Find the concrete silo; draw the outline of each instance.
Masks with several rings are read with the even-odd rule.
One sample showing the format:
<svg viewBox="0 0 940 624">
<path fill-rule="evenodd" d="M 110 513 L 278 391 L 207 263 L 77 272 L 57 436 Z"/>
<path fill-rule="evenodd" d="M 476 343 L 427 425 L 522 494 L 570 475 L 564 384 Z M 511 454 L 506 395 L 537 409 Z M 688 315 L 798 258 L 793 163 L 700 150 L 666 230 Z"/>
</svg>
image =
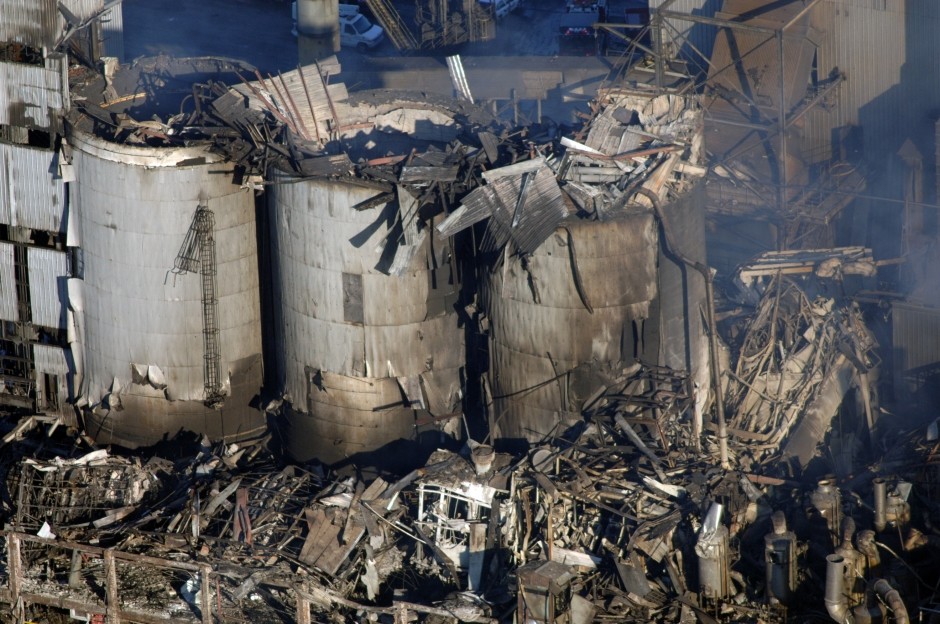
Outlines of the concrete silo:
<svg viewBox="0 0 940 624">
<path fill-rule="evenodd" d="M 262 381 L 260 310 L 254 194 L 235 183 L 235 166 L 208 151 L 206 144 L 184 145 L 172 139 L 158 121 L 180 113 L 180 104 L 194 83 L 224 73 L 230 81 L 238 67 L 216 60 L 170 60 L 164 58 L 141 62 L 110 75 L 108 85 L 95 78 L 75 90 L 89 102 L 71 114 L 68 134 L 77 180 L 71 187 L 70 244 L 80 246 L 81 271 L 69 284 L 70 313 L 74 319 L 70 341 L 78 345 L 77 373 L 86 429 L 99 443 L 116 443 L 130 447 L 152 444 L 181 430 L 204 433 L 215 439 L 233 440 L 257 435 L 266 428 L 263 414 L 249 405 L 258 392 Z"/>
<path fill-rule="evenodd" d="M 506 268 L 486 272 L 482 285 L 483 305 L 490 319 L 490 385 L 494 397 L 492 422 L 498 439 L 538 441 L 559 427 L 581 420 L 580 406 L 609 367 L 636 360 L 644 354 L 644 326 L 657 292 L 656 276 L 658 244 L 656 223 L 650 210 L 638 210 L 604 223 L 570 217 L 522 263 L 516 258 L 505 258 Z"/>
<path fill-rule="evenodd" d="M 284 397 L 285 444 L 289 454 L 300 461 L 315 458 L 332 465 L 350 458 L 387 465 L 420 463 L 413 446 L 427 435 L 432 449 L 441 442 L 441 435 L 460 434 L 461 381 L 465 362 L 464 335 L 455 308 L 459 285 L 448 239 L 440 239 L 421 215 L 417 196 L 430 185 L 397 179 L 383 186 L 359 177 L 320 178 L 281 173 L 266 192 L 271 231 L 275 318 L 279 386 Z M 417 165 L 423 152 L 445 144 L 456 135 L 454 115 L 425 101 L 415 108 L 399 96 L 382 95 L 371 101 L 342 108 L 343 123 L 356 128 L 341 139 L 345 152 L 356 162 L 417 150 Z M 384 193 L 384 198 L 363 210 L 363 206 Z"/>
<path fill-rule="evenodd" d="M 709 379 L 708 345 L 702 319 L 706 303 L 704 280 L 697 267 L 704 267 L 704 204 L 701 191 L 702 121 L 694 100 L 671 96 L 652 97 L 624 89 L 601 102 L 600 111 L 588 126 L 584 143 L 568 140 L 569 151 L 552 169 L 568 200 L 568 212 L 536 246 L 526 242 L 525 223 L 520 220 L 499 260 L 481 274 L 482 304 L 488 321 L 490 365 L 487 377 L 492 399 L 490 422 L 495 437 L 510 443 L 535 443 L 582 420 L 585 401 L 637 362 L 686 372 L 700 392 L 695 392 L 695 430 L 700 432 L 701 412 L 708 397 Z M 488 186 L 499 205 L 525 208 L 533 202 L 524 182 L 504 184 L 490 172 Z M 466 197 L 462 208 L 474 209 Z M 507 175 L 519 177 L 519 169 Z"/>
</svg>

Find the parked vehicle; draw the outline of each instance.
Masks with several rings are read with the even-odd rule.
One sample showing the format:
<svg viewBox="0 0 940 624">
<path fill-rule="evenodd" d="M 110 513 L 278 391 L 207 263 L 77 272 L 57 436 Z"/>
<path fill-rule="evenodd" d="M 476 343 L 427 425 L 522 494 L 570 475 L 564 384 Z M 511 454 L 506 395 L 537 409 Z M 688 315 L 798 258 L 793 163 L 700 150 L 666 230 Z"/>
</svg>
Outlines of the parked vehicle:
<svg viewBox="0 0 940 624">
<path fill-rule="evenodd" d="M 361 52 L 375 47 L 381 43 L 384 38 L 384 32 L 381 27 L 370 22 L 368 18 L 361 13 L 358 5 L 344 4 L 339 4 L 339 19 L 340 41 L 341 45 L 347 47 L 354 47 Z M 298 20 L 297 4 L 295 0 L 292 4 L 292 16 L 293 20 L 292 33 L 294 37 L 298 35 L 297 19 Z"/>
<path fill-rule="evenodd" d="M 559 50 L 560 54 L 581 55 L 592 55 L 597 53 L 600 47 L 598 34 L 594 28 L 594 24 L 606 21 L 607 13 L 607 0 L 568 0 L 566 4 L 566 11 L 562 17 L 560 24 L 559 39 Z"/>
<path fill-rule="evenodd" d="M 339 21 L 341 45 L 349 47 L 355 47 L 362 52 L 375 47 L 384 39 L 384 32 L 381 27 L 370 22 L 365 16 L 360 13 L 358 6 L 345 4 L 340 4 L 339 9 Z"/>
</svg>

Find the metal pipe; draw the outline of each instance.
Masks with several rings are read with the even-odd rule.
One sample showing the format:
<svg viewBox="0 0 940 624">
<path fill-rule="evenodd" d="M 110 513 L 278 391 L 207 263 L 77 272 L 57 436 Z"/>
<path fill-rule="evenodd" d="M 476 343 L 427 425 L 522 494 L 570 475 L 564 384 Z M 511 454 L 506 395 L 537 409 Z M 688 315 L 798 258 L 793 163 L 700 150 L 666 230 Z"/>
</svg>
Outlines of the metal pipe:
<svg viewBox="0 0 940 624">
<path fill-rule="evenodd" d="M 787 603 L 795 587 L 795 581 L 797 577 L 796 560 L 796 535 L 787 530 L 785 514 L 781 511 L 776 511 L 772 516 L 773 531 L 765 536 L 765 577 L 767 602 L 771 604 L 782 603 Z"/>
<path fill-rule="evenodd" d="M 870 530 L 865 530 L 858 533 L 856 537 L 856 543 L 857 549 L 864 558 L 864 569 L 861 570 L 863 576 L 871 576 L 878 573 L 880 566 L 880 554 L 875 544 L 875 532 Z"/>
<path fill-rule="evenodd" d="M 730 469 L 730 464 L 728 450 L 728 431 L 725 414 L 721 383 L 720 366 L 718 353 L 717 330 L 715 323 L 715 309 L 713 285 L 713 274 L 707 265 L 692 260 L 684 256 L 675 243 L 669 223 L 662 209 L 658 196 L 647 188 L 639 187 L 634 190 L 651 201 L 655 213 L 663 227 L 667 245 L 669 252 L 683 263 L 700 273 L 704 277 L 706 296 L 706 321 L 708 325 L 710 364 L 718 423 L 719 452 L 721 467 L 726 470 Z"/>
<path fill-rule="evenodd" d="M 848 609 L 846 596 L 844 594 L 844 575 L 845 561 L 843 557 L 834 554 L 827 556 L 827 568 L 824 600 L 827 611 L 832 619 L 840 624 L 855 624 L 854 616 Z"/>
<path fill-rule="evenodd" d="M 875 528 L 878 532 L 882 532 L 887 526 L 886 504 L 887 492 L 887 484 L 885 480 L 881 478 L 876 478 L 873 482 L 874 510 L 874 524 Z"/>
<path fill-rule="evenodd" d="M 892 618 L 895 624 L 910 624 L 910 619 L 906 607 L 897 590 L 890 585 L 885 579 L 879 579 L 874 582 L 873 588 L 876 594 L 884 600 L 892 611 Z"/>
</svg>

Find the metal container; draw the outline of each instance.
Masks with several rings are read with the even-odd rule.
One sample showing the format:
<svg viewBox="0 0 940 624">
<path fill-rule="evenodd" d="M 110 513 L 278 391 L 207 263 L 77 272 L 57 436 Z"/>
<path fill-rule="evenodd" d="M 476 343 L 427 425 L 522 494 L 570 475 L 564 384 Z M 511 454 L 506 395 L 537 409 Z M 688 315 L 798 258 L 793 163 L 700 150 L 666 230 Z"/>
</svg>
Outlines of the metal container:
<svg viewBox="0 0 940 624">
<path fill-rule="evenodd" d="M 364 211 L 353 207 L 381 193 L 364 185 L 318 178 L 298 179 L 282 174 L 268 191 L 278 383 L 287 404 L 284 410 L 287 452 L 300 462 L 316 458 L 329 464 L 384 448 L 385 452 L 371 458 L 383 463 L 411 463 L 416 456 L 386 445 L 403 441 L 416 441 L 424 431 L 436 446 L 442 434 L 459 433 L 460 419 L 453 417 L 460 409 L 462 371 L 465 360 L 463 329 L 459 327 L 454 306 L 458 287 L 449 262 L 436 255 L 446 249 L 446 243 L 429 235 L 422 240 L 408 269 L 399 276 L 384 273 L 383 246 L 393 232 L 398 204 L 394 201 Z"/>
<path fill-rule="evenodd" d="M 796 589 L 797 575 L 796 534 L 787 530 L 786 519 L 783 511 L 777 511 L 772 516 L 773 530 L 765 536 L 766 593 L 768 602 L 772 604 L 780 603 L 787 604 L 792 592 Z"/>
<path fill-rule="evenodd" d="M 260 434 L 266 427 L 265 415 L 248 405 L 257 395 L 262 382 L 260 309 L 254 195 L 233 182 L 235 166 L 210 153 L 206 146 L 153 147 L 115 142 L 79 114 L 73 115 L 68 129 L 77 181 L 71 185 L 70 245 L 83 248 L 84 277 L 69 282 L 70 341 L 80 353 L 83 370 L 76 373 L 76 388 L 86 412 L 86 430 L 101 444 L 117 443 L 129 447 L 153 444 L 186 429 L 217 439 L 236 440 Z M 149 76 L 157 86 L 169 76 L 194 82 L 222 67 L 224 62 L 146 61 L 113 78 L 119 96 Z M 175 92 L 164 94 L 158 90 L 154 94 L 130 96 L 112 110 L 120 113 L 123 106 L 138 119 L 144 115 L 168 115 L 180 112 Z"/>
<path fill-rule="evenodd" d="M 837 546 L 842 542 L 840 532 L 842 520 L 841 493 L 832 480 L 825 479 L 818 482 L 818 487 L 809 495 L 810 509 L 810 515 L 815 518 L 828 534 L 833 546 Z"/>
<path fill-rule="evenodd" d="M 704 521 L 695 546 L 695 552 L 698 559 L 699 593 L 702 598 L 713 600 L 727 598 L 731 593 L 730 571 L 729 534 L 728 528 L 720 523 L 723 507 L 713 503 Z"/>
</svg>

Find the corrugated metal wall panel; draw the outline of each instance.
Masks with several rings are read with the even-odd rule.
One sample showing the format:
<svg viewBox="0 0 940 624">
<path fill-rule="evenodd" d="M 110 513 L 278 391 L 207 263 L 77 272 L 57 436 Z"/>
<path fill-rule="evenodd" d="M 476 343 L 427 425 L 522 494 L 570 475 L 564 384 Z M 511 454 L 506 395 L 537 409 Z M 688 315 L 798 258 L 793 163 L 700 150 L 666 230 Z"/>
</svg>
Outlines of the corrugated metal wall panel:
<svg viewBox="0 0 940 624">
<path fill-rule="evenodd" d="M 936 378 L 940 361 L 940 309 L 924 307 L 896 301 L 892 306 L 892 319 L 893 349 L 896 391 L 900 397 L 905 392 L 912 393 L 917 392 L 928 380 Z"/>
<path fill-rule="evenodd" d="M 122 5 L 118 4 L 110 9 L 102 15 L 100 20 L 101 28 L 101 35 L 103 46 L 103 55 L 117 58 L 123 62 L 124 58 L 124 35 L 123 12 Z"/>
<path fill-rule="evenodd" d="M 63 61 L 50 59 L 50 69 L 36 66 L 8 63 L 0 63 L 0 124 L 49 130 L 57 126 L 57 113 L 63 109 L 67 100 L 63 95 Z"/>
<path fill-rule="evenodd" d="M 811 161 L 827 159 L 831 152 L 832 129 L 848 125 L 863 125 L 866 155 L 878 157 L 886 152 L 893 153 L 908 136 L 927 138 L 930 133 L 921 127 L 929 122 L 928 116 L 940 97 L 940 81 L 935 70 L 940 51 L 940 39 L 936 35 L 940 27 L 940 3 L 930 0 L 824 0 L 817 9 L 823 18 L 820 23 L 825 30 L 818 37 L 818 66 L 821 80 L 834 67 L 842 71 L 848 76 L 829 106 L 817 108 L 808 115 L 805 133 L 804 152 Z M 931 150 L 929 145 L 918 145 L 923 149 Z"/>
<path fill-rule="evenodd" d="M 10 243 L 0 242 L 0 320 L 15 321 L 19 320 L 18 312 L 14 260 L 14 245 Z"/>
<path fill-rule="evenodd" d="M 37 372 L 42 373 L 58 375 L 66 375 L 69 371 L 64 348 L 52 345 L 36 344 L 33 348 L 34 364 Z"/>
<path fill-rule="evenodd" d="M 49 249 L 29 247 L 27 259 L 29 278 L 30 305 L 33 323 L 42 326 L 65 329 L 65 313 L 67 301 L 67 258 L 64 252 Z"/>
<path fill-rule="evenodd" d="M 57 16 L 56 0 L 0 0 L 0 42 L 17 42 L 39 48 L 44 46 L 51 47 L 54 43 L 59 30 L 59 24 Z"/>
<path fill-rule="evenodd" d="M 65 208 L 65 183 L 51 173 L 54 169 L 56 155 L 54 151 L 18 145 L 0 144 L 0 224 L 25 227 L 41 230 L 58 232 L 63 231 L 63 215 Z"/>
<path fill-rule="evenodd" d="M 707 65 L 700 55 L 705 55 L 710 57 L 715 38 L 716 28 L 686 20 L 674 19 L 669 19 L 664 26 L 663 33 L 664 41 L 671 42 L 680 53 L 681 57 L 707 72 Z M 722 0 L 677 0 L 668 6 L 668 10 L 682 13 L 712 17 L 721 8 Z M 664 4 L 668 0 L 650 0 L 649 5 L 651 10 L 655 9 Z"/>
<path fill-rule="evenodd" d="M 64 31 L 65 21 L 59 12 L 57 0 L 0 0 L 0 42 L 18 42 L 38 48 L 44 47 L 52 48 Z M 100 12 L 104 5 L 104 0 L 62 0 L 62 4 L 72 13 L 84 21 Z"/>
<path fill-rule="evenodd" d="M 100 12 L 104 6 L 106 0 L 61 0 L 64 5 L 74 14 L 82 20 L 86 20 Z"/>
</svg>

